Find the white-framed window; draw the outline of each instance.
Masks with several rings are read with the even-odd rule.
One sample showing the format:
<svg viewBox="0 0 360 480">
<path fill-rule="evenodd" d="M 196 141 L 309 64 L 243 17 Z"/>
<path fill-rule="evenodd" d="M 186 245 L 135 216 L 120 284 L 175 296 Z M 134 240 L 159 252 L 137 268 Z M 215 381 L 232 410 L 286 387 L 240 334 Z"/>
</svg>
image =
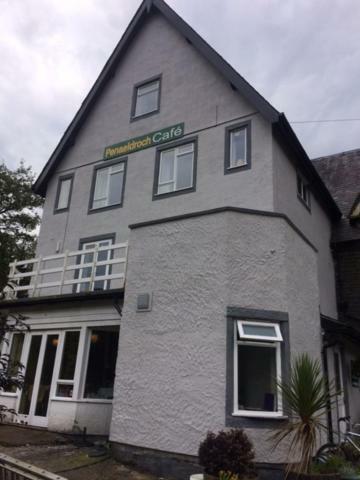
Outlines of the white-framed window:
<svg viewBox="0 0 360 480">
<path fill-rule="evenodd" d="M 230 126 L 226 128 L 225 143 L 225 173 L 231 173 L 243 169 L 250 168 L 251 152 L 251 124 L 249 122 L 239 124 Z"/>
<path fill-rule="evenodd" d="M 75 370 L 77 359 L 80 335 L 80 330 L 65 332 L 62 347 L 62 352 L 60 368 L 57 383 L 55 395 L 56 397 L 67 398 L 73 398 L 74 386 Z"/>
<path fill-rule="evenodd" d="M 161 150 L 158 159 L 158 177 L 156 194 L 158 195 L 175 192 L 192 188 L 194 187 L 194 179 L 195 145 L 194 141 L 176 147 L 165 150 Z"/>
<path fill-rule="evenodd" d="M 159 110 L 160 98 L 160 77 L 137 86 L 135 86 L 134 99 L 133 109 L 132 116 L 134 118 L 153 113 Z"/>
<path fill-rule="evenodd" d="M 91 202 L 90 210 L 95 210 L 108 207 L 120 206 L 122 204 L 125 173 L 125 162 L 121 161 L 107 166 L 99 166 L 95 168 L 93 186 L 93 192 Z"/>
<path fill-rule="evenodd" d="M 110 280 L 97 280 L 96 277 L 99 277 L 109 275 L 111 271 L 111 265 L 99 265 L 94 267 L 95 262 L 103 262 L 111 259 L 111 250 L 105 248 L 112 244 L 112 239 L 104 239 L 104 240 L 85 242 L 81 244 L 81 249 L 85 251 L 80 257 L 79 264 L 92 264 L 78 270 L 79 271 L 78 278 L 83 279 L 93 279 L 90 281 L 77 284 L 77 292 L 83 292 L 101 290 L 105 290 L 110 288 Z M 86 250 L 94 250 L 97 246 L 98 248 L 97 252 L 94 251 L 86 252 Z"/>
<path fill-rule="evenodd" d="M 71 194 L 73 178 L 73 174 L 65 176 L 59 178 L 56 198 L 55 207 L 55 212 L 65 211 L 69 209 Z"/>
<path fill-rule="evenodd" d="M 302 176 L 298 173 L 297 176 L 297 192 L 298 196 L 303 203 L 309 208 L 310 208 L 311 204 L 310 197 L 310 191 L 305 181 Z"/>
<path fill-rule="evenodd" d="M 281 393 L 278 387 L 278 383 L 281 379 L 281 344 L 283 340 L 279 325 L 275 323 L 255 322 L 244 320 L 237 320 L 234 325 L 234 415 L 270 417 L 283 415 Z"/>
<path fill-rule="evenodd" d="M 116 363 L 118 349 L 119 327 L 115 326 L 113 327 L 95 327 L 88 330 L 88 339 L 86 372 L 83 387 L 83 399 L 100 399 L 111 400 L 113 396 L 114 383 Z"/>
</svg>

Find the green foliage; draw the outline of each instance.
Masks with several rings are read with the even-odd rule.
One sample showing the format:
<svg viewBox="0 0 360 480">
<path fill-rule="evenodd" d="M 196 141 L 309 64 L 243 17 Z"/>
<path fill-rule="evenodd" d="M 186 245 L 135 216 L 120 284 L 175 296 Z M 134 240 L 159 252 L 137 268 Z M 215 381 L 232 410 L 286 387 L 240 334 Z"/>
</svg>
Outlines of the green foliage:
<svg viewBox="0 0 360 480">
<path fill-rule="evenodd" d="M 31 188 L 34 178 L 31 167 L 25 167 L 23 163 L 19 167 L 12 171 L 5 166 L 5 164 L 0 164 L 0 291 L 4 288 L 7 282 L 9 263 L 15 259 L 24 259 L 34 257 L 36 236 L 34 232 L 40 221 L 39 209 L 43 202 L 42 198 L 34 194 Z"/>
<path fill-rule="evenodd" d="M 239 476 L 229 471 L 220 471 L 219 476 L 219 480 L 239 480 Z"/>
<path fill-rule="evenodd" d="M 322 474 L 335 474 L 340 472 L 348 463 L 344 457 L 340 455 L 335 454 L 327 459 L 326 462 L 313 464 L 311 467 L 311 473 Z"/>
<path fill-rule="evenodd" d="M 239 429 L 232 429 L 227 431 L 221 431 L 216 434 L 208 431 L 206 438 L 201 443 L 199 447 L 199 462 L 204 468 L 205 473 L 209 475 L 218 476 L 221 471 L 226 472 L 232 472 L 232 474 L 242 476 L 246 475 L 251 476 L 254 472 L 254 466 L 253 461 L 254 457 L 254 453 L 252 444 L 243 430 Z"/>
<path fill-rule="evenodd" d="M 284 440 L 288 440 L 288 458 L 293 460 L 299 458 L 299 463 L 295 465 L 289 464 L 287 470 L 294 470 L 298 473 L 310 473 L 312 458 L 316 449 L 318 436 L 322 430 L 326 430 L 327 426 L 323 422 L 326 409 L 333 401 L 335 393 L 329 393 L 319 361 L 311 359 L 308 354 L 300 354 L 295 360 L 291 367 L 290 378 L 278 383 L 278 387 L 282 394 L 283 402 L 290 411 L 286 412 L 292 419 L 271 436 L 275 448 Z"/>
</svg>

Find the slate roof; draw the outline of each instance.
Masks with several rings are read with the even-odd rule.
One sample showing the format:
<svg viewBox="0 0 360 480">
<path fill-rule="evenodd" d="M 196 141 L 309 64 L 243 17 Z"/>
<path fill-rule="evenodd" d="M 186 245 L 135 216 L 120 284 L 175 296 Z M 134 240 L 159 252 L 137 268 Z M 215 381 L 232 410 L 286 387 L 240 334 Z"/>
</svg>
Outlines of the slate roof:
<svg viewBox="0 0 360 480">
<path fill-rule="evenodd" d="M 341 214 L 338 207 L 328 191 L 290 125 L 284 114 L 279 112 L 237 72 L 179 16 L 162 0 L 143 0 L 139 8 L 84 101 L 37 179 L 33 187 L 34 191 L 39 194 L 45 196 L 47 184 L 67 150 L 73 145 L 77 134 L 92 108 L 99 98 L 105 86 L 114 73 L 118 65 L 132 40 L 149 16 L 155 13 L 160 13 L 186 40 L 190 44 L 216 68 L 227 80 L 233 89 L 237 91 L 255 107 L 272 125 L 274 135 L 295 161 L 300 171 L 302 171 L 314 188 L 314 193 L 332 219 L 340 218 Z"/>
<path fill-rule="evenodd" d="M 317 158 L 312 161 L 314 165 L 339 207 L 342 213 L 342 218 L 339 224 L 334 227 L 333 240 L 336 242 L 360 239 L 360 227 L 359 222 L 350 222 L 349 218 L 352 211 L 355 209 L 360 190 L 360 148 L 354 150 L 342 152 L 337 154 Z"/>
</svg>

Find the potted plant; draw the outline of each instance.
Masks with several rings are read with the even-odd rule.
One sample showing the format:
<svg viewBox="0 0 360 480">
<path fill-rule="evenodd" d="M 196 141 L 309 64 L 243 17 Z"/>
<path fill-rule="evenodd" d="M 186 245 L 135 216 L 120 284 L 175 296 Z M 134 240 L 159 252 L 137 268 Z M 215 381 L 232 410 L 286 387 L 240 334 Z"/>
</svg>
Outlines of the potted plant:
<svg viewBox="0 0 360 480">
<path fill-rule="evenodd" d="M 253 461 L 254 455 L 253 445 L 243 430 L 239 429 L 232 429 L 228 431 L 221 431 L 216 434 L 208 431 L 206 438 L 201 443 L 199 447 L 199 463 L 204 467 L 204 480 L 216 479 L 227 480 L 233 480 L 254 479 L 256 475 Z"/>
<path fill-rule="evenodd" d="M 313 471 L 313 457 L 317 448 L 320 431 L 328 429 L 323 422 L 327 408 L 331 405 L 336 394 L 331 386 L 327 389 L 320 362 L 310 358 L 308 354 L 298 355 L 291 367 L 289 379 L 278 382 L 278 387 L 282 394 L 283 401 L 287 408 L 290 420 L 272 435 L 271 439 L 274 443 L 274 448 L 284 441 L 288 441 L 288 458 L 299 459 L 297 463 L 288 463 L 286 470 L 286 478 L 295 480 L 326 479 L 331 480 L 340 479 L 340 474 L 336 472 L 330 473 L 319 473 Z"/>
</svg>

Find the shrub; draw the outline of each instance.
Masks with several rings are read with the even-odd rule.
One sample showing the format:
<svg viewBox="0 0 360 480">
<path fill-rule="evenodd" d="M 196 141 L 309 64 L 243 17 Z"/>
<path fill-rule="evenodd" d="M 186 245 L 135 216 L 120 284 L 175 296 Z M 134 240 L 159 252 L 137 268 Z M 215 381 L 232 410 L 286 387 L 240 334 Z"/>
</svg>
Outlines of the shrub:
<svg viewBox="0 0 360 480">
<path fill-rule="evenodd" d="M 218 476 L 221 471 L 230 472 L 241 477 L 243 475 L 250 475 L 254 473 L 254 467 L 253 460 L 255 455 L 252 444 L 242 429 L 232 429 L 228 431 L 221 431 L 217 434 L 208 431 L 206 438 L 201 443 L 199 449 L 199 462 L 204 468 L 205 473 L 211 475 Z"/>
</svg>

